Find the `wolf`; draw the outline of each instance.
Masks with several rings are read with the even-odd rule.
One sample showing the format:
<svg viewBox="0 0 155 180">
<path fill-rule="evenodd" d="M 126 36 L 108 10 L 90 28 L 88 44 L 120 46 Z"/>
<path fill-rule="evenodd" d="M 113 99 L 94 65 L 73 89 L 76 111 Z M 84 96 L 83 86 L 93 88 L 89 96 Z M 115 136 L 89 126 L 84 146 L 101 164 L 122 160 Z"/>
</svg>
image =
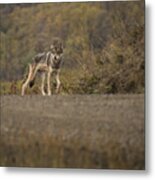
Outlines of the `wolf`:
<svg viewBox="0 0 155 180">
<path fill-rule="evenodd" d="M 32 63 L 29 63 L 28 68 L 29 66 L 29 70 L 26 78 L 23 82 L 22 85 L 21 95 L 24 96 L 25 94 L 25 92 L 28 86 L 31 88 L 35 83 L 36 76 L 40 73 L 41 75 L 41 93 L 43 96 L 47 95 L 50 96 L 51 94 L 51 75 L 54 74 L 55 74 L 56 84 L 56 93 L 59 93 L 61 84 L 59 76 L 60 72 L 60 69 L 63 61 L 62 60 L 63 52 L 64 50 L 62 42 L 58 39 L 54 39 L 51 45 L 50 46 L 50 50 L 47 52 L 39 53 L 33 57 L 35 58 L 32 59 Z M 47 76 L 47 93 L 46 95 L 45 89 L 45 80 Z"/>
</svg>

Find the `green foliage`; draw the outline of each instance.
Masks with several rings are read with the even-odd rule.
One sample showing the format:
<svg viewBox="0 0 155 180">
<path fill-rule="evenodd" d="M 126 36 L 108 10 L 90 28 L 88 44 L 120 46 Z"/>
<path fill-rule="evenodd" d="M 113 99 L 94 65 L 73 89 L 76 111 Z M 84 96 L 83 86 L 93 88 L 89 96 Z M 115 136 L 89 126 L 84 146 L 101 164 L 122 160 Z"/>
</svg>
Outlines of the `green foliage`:
<svg viewBox="0 0 155 180">
<path fill-rule="evenodd" d="M 12 83 L 15 81 L 21 81 L 27 65 L 36 53 L 48 50 L 53 37 L 59 37 L 63 40 L 65 49 L 63 69 L 61 74 L 62 84 L 62 93 L 133 93 L 144 93 L 144 72 L 145 68 L 144 55 L 144 1 L 131 2 L 112 2 L 68 3 L 27 4 L 1 5 L 0 12 L 2 21 L 0 22 L 1 44 L 0 43 L 1 67 L 0 75 L 2 82 L 7 81 Z M 7 94 L 11 93 L 8 86 L 9 83 L 4 83 L 1 92 L 2 93 Z M 34 93 L 38 93 L 39 91 L 37 86 L 36 89 Z M 4 89 L 4 84 L 7 86 Z"/>
</svg>

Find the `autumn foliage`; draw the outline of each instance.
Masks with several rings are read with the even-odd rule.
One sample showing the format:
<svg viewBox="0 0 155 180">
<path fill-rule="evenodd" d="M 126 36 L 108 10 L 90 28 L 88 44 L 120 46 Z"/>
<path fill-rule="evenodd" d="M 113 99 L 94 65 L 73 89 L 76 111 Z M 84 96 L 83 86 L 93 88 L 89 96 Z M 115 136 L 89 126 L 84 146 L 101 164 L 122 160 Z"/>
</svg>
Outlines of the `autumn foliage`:
<svg viewBox="0 0 155 180">
<path fill-rule="evenodd" d="M 33 4 L 0 4 L 0 15 L 1 19 L 0 24 L 0 38 L 1 36 L 0 53 L 1 59 L 0 74 L 2 86 L 1 91 L 2 94 L 16 93 L 16 94 L 20 93 L 20 85 L 24 75 L 28 63 L 31 62 L 36 53 L 49 50 L 50 43 L 53 37 L 58 37 L 62 39 L 65 48 L 64 55 L 64 61 L 61 73 L 62 89 L 62 93 L 72 94 L 76 93 L 81 94 L 90 93 L 144 93 L 144 74 L 145 70 L 144 53 L 144 1 L 109 2 L 70 3 L 55 3 Z M 33 92 L 38 93 L 39 91 L 36 86 Z"/>
</svg>

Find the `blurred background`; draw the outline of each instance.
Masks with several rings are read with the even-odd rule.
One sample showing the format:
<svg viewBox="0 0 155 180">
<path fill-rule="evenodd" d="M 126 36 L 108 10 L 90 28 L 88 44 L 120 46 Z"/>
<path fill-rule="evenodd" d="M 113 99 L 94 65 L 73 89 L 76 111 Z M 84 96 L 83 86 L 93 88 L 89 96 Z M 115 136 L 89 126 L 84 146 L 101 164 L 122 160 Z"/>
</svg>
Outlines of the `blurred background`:
<svg viewBox="0 0 155 180">
<path fill-rule="evenodd" d="M 0 4 L 0 35 L 1 39 L 0 48 L 0 78 L 1 86 L 0 90 L 1 94 L 20 94 L 20 90 L 23 77 L 27 70 L 27 65 L 37 53 L 49 50 L 49 47 L 53 37 L 59 37 L 64 42 L 64 61 L 60 76 L 62 87 L 61 94 L 97 94 L 144 93 L 144 75 L 145 71 L 144 48 L 144 0 L 139 1 L 112 2 L 62 3 L 25 4 Z M 31 92 L 38 94 L 40 89 L 35 85 Z M 52 82 L 54 87 L 56 82 Z"/>
</svg>

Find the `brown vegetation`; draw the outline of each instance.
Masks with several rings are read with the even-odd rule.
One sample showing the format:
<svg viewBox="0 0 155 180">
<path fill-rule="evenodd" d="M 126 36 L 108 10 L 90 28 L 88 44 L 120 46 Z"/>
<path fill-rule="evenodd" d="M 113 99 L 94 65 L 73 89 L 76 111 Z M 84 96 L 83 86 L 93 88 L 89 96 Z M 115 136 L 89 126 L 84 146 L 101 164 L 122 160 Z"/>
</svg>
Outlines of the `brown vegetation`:
<svg viewBox="0 0 155 180">
<path fill-rule="evenodd" d="M 0 44 L 1 65 L 1 69 L 0 73 L 1 81 L 6 82 L 21 81 L 27 65 L 32 59 L 36 53 L 48 50 L 53 37 L 58 37 L 62 39 L 65 46 L 63 70 L 61 74 L 62 84 L 62 93 L 68 93 L 73 94 L 78 93 L 82 94 L 89 93 L 144 93 L 144 71 L 145 67 L 144 56 L 144 1 L 142 1 L 110 2 L 68 3 L 27 4 L 1 5 L 0 12 L 2 21 L 0 21 L 1 45 Z M 1 90 L 2 94 L 14 93 L 14 91 L 9 91 L 6 86 L 6 91 Z M 34 91 L 38 93 L 37 86 Z"/>
<path fill-rule="evenodd" d="M 125 169 L 145 169 L 144 129 L 144 95 L 90 95 L 92 96 L 75 95 L 73 96 L 52 96 L 51 98 L 39 96 L 27 96 L 23 97 L 15 96 L 2 96 L 1 105 L 1 135 L 0 162 L 1 166 L 40 167 L 86 168 Z"/>
<path fill-rule="evenodd" d="M 144 130 L 144 90 L 145 86 L 144 75 L 145 71 L 144 48 L 144 0 L 138 1 L 108 2 L 66 3 L 21 4 L 0 4 L 0 36 L 1 40 L 0 47 L 0 84 L 1 104 L 1 131 L 0 166 L 56 167 L 122 169 L 145 169 Z M 38 52 L 48 51 L 53 37 L 58 37 L 62 39 L 65 48 L 64 53 L 64 62 L 60 76 L 62 84 L 60 95 L 50 97 L 32 96 L 19 97 L 22 81 L 26 72 L 27 65 Z M 32 89 L 28 89 L 27 94 L 39 94 L 39 88 L 35 85 Z M 110 94 L 106 95 L 72 95 L 74 94 Z M 55 85 L 55 81 L 52 81 L 52 89 Z M 39 84 L 39 79 L 35 79 Z"/>
</svg>

